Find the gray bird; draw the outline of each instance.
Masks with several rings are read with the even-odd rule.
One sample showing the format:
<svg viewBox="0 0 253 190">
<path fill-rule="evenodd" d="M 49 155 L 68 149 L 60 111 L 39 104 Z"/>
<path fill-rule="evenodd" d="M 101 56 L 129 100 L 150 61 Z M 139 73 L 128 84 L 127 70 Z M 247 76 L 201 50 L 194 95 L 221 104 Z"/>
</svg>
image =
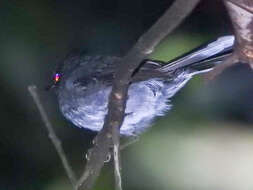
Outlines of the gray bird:
<svg viewBox="0 0 253 190">
<path fill-rule="evenodd" d="M 128 91 L 128 97 L 126 105 L 125 116 L 123 123 L 120 129 L 120 134 L 126 136 L 138 135 L 150 126 L 155 117 L 165 115 L 167 111 L 171 109 L 171 105 L 170 100 L 194 75 L 211 71 L 213 67 L 221 63 L 225 58 L 233 52 L 234 36 L 225 36 L 219 38 L 215 41 L 205 45 L 169 62 L 165 62 L 153 60 L 144 60 L 133 76 L 131 84 Z M 64 60 L 58 67 L 53 77 L 53 85 L 57 95 L 60 109 L 65 118 L 70 121 L 75 125 L 81 128 L 89 129 L 93 131 L 97 131 L 101 130 L 103 125 L 105 116 L 107 113 L 108 98 L 111 91 L 116 68 L 121 58 L 113 56 L 98 56 L 76 55 L 71 55 Z"/>
</svg>

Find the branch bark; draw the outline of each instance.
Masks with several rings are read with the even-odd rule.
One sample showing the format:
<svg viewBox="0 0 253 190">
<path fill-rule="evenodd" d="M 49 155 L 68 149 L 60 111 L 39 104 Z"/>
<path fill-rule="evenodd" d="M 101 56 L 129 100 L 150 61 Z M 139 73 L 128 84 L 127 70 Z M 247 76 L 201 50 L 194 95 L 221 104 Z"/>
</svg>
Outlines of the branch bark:
<svg viewBox="0 0 253 190">
<path fill-rule="evenodd" d="M 109 151 L 110 146 L 113 144 L 119 149 L 119 130 L 124 118 L 125 109 L 127 97 L 127 93 L 132 74 L 141 62 L 145 58 L 152 53 L 155 47 L 162 39 L 176 28 L 191 12 L 195 7 L 200 0 L 176 0 L 170 8 L 165 13 L 144 35 L 140 37 L 136 44 L 122 60 L 116 73 L 115 78 L 109 100 L 108 109 L 108 113 L 105 119 L 104 125 L 102 131 L 96 136 L 94 147 L 89 150 L 89 159 L 87 162 L 85 170 L 82 176 L 78 182 L 77 187 L 81 187 L 84 189 L 91 189 L 96 179 L 97 178 L 104 163 L 105 158 Z"/>
</svg>

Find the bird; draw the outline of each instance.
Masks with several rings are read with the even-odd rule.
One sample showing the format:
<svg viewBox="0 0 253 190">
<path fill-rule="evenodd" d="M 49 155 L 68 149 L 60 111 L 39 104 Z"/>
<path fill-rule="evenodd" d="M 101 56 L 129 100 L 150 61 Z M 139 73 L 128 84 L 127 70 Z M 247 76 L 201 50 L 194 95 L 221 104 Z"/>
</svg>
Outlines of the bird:
<svg viewBox="0 0 253 190">
<path fill-rule="evenodd" d="M 128 91 L 128 97 L 126 103 L 125 116 L 120 131 L 120 135 L 125 136 L 138 136 L 152 125 L 156 117 L 163 116 L 172 108 L 171 98 L 181 89 L 185 86 L 188 81 L 195 75 L 211 71 L 215 66 L 221 64 L 226 58 L 232 54 L 234 45 L 234 35 L 228 35 L 220 37 L 213 41 L 205 44 L 181 56 L 167 62 L 158 60 L 146 59 L 142 61 L 140 66 L 133 74 Z M 104 119 L 108 111 L 107 105 L 115 76 L 116 69 L 122 58 L 115 56 L 96 55 L 94 56 L 83 54 L 72 54 L 68 56 L 59 64 L 54 72 L 51 87 L 55 91 L 60 110 L 64 117 L 78 127 L 87 129 L 99 132 L 102 128 L 104 123 Z"/>
</svg>

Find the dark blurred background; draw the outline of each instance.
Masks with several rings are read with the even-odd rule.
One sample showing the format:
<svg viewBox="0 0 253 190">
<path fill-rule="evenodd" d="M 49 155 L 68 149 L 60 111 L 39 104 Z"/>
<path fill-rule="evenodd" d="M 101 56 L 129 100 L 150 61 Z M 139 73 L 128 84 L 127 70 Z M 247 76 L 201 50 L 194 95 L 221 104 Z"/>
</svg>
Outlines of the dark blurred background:
<svg viewBox="0 0 253 190">
<path fill-rule="evenodd" d="M 0 190 L 58 190 L 72 189 L 57 154 L 49 140 L 37 109 L 27 91 L 27 86 L 33 84 L 43 89 L 50 80 L 56 64 L 65 57 L 68 52 L 75 48 L 81 48 L 89 54 L 106 54 L 123 56 L 136 41 L 162 14 L 171 5 L 172 1 L 166 0 L 137 0 L 133 1 L 117 0 L 78 0 L 74 1 L 64 0 L 25 0 L 21 1 L 9 0 L 2 0 L 0 4 L 0 81 L 1 91 L 0 116 L 1 120 L 0 135 Z M 253 189 L 252 173 L 253 169 L 253 132 L 252 128 L 253 120 L 253 72 L 245 65 L 238 65 L 228 69 L 212 81 L 208 81 L 203 76 L 198 76 L 191 80 L 184 89 L 179 92 L 173 100 L 173 110 L 168 113 L 166 117 L 158 118 L 153 127 L 142 135 L 139 141 L 122 152 L 123 171 L 123 188 L 135 190 L 146 189 L 200 190 L 233 189 L 243 190 Z M 180 55 L 203 43 L 227 34 L 232 34 L 232 28 L 221 0 L 202 1 L 190 16 L 184 21 L 182 25 L 164 40 L 156 49 L 151 58 L 167 61 Z M 61 116 L 54 94 L 41 90 L 41 97 L 58 135 L 62 140 L 67 155 L 79 175 L 85 164 L 85 154 L 90 145 L 95 133 L 84 129 L 80 129 L 75 127 Z M 112 166 L 109 162 L 104 169 L 94 189 L 104 190 L 113 189 L 113 174 Z"/>
</svg>

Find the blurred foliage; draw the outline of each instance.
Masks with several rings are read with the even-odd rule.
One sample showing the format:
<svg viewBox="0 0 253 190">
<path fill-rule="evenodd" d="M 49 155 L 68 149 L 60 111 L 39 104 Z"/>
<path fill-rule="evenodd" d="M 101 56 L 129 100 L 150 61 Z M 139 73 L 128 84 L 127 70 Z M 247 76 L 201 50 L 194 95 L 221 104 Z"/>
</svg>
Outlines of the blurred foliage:
<svg viewBox="0 0 253 190">
<path fill-rule="evenodd" d="M 103 54 L 124 55 L 134 43 L 161 15 L 168 8 L 172 1 L 164 0 L 157 1 L 153 0 L 146 1 L 140 0 L 133 1 L 115 0 L 79 0 L 75 1 L 59 0 L 52 1 L 46 0 L 31 1 L 1 0 L 0 22 L 1 32 L 0 60 L 1 102 L 0 111 L 2 125 L 0 129 L 0 169 L 0 190 L 27 190 L 31 189 L 62 190 L 71 188 L 54 148 L 49 141 L 37 110 L 27 91 L 28 84 L 37 84 L 42 90 L 49 80 L 56 64 L 72 49 L 79 48 L 86 50 L 87 54 Z M 174 105 L 173 109 L 166 117 L 158 118 L 153 127 L 141 136 L 140 141 L 123 151 L 123 189 L 176 189 L 180 190 L 193 189 L 253 189 L 253 184 L 248 178 L 248 171 L 252 170 L 252 165 L 249 161 L 252 156 L 251 148 L 252 142 L 253 104 L 252 99 L 253 90 L 252 86 L 253 80 L 252 73 L 247 66 L 239 65 L 229 69 L 213 81 L 205 82 L 203 75 L 196 77 L 172 100 Z M 181 26 L 164 40 L 150 58 L 167 61 L 219 36 L 231 33 L 231 27 L 225 10 L 220 0 L 202 1 L 191 16 L 187 18 Z M 52 93 L 42 91 L 41 96 L 56 130 L 63 142 L 64 147 L 71 162 L 80 175 L 85 163 L 85 153 L 95 133 L 75 127 L 64 119 L 59 112 L 55 98 Z M 104 169 L 94 189 L 104 190 L 113 188 L 113 176 L 112 167 L 109 163 Z M 225 167 L 226 159 L 233 163 Z M 223 176 L 219 175 L 219 169 L 224 171 Z M 209 163 L 214 168 L 210 173 Z M 231 174 L 232 178 L 221 178 Z M 230 187 L 229 182 L 236 185 Z"/>
</svg>

